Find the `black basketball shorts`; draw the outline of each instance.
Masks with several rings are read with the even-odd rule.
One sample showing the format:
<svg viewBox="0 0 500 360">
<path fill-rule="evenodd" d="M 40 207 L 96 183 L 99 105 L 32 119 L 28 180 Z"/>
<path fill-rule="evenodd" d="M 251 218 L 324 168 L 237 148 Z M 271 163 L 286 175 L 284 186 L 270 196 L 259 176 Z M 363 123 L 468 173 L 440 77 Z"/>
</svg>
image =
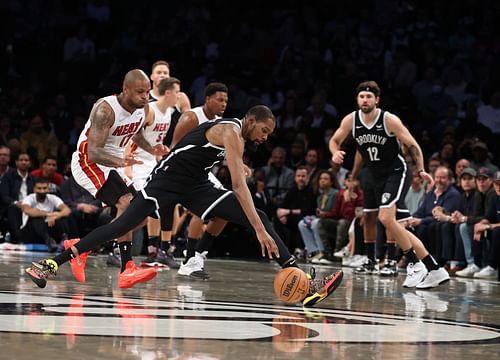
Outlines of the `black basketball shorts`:
<svg viewBox="0 0 500 360">
<path fill-rule="evenodd" d="M 411 172 L 408 166 L 403 166 L 400 171 L 395 171 L 383 176 L 374 174 L 369 168 L 366 173 L 366 179 L 363 190 L 364 192 L 364 212 L 371 212 L 377 211 L 381 208 L 389 208 L 396 205 L 396 217 L 398 221 L 402 221 L 411 217 L 409 212 L 405 203 L 405 198 L 411 184 Z"/>
</svg>

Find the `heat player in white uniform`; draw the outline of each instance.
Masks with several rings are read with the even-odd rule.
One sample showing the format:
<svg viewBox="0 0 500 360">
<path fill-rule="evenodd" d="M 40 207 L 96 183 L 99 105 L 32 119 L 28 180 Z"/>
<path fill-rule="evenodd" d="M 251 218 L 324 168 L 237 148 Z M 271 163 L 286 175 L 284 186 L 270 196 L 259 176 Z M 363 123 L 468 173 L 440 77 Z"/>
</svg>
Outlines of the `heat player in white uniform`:
<svg viewBox="0 0 500 360">
<path fill-rule="evenodd" d="M 156 156 L 163 156 L 169 150 L 163 145 L 150 145 L 143 136 L 143 126 L 149 112 L 148 99 L 150 84 L 148 77 L 143 71 L 135 69 L 128 72 L 124 78 L 122 92 L 118 95 L 107 96 L 97 101 L 79 138 L 77 148 L 72 157 L 71 168 L 75 181 L 97 198 L 109 205 L 116 206 L 118 216 L 128 207 L 132 195 L 127 186 L 132 183 L 124 175 L 124 167 L 141 163 L 132 152 L 126 156 L 123 151 L 131 140 L 144 150 Z M 118 239 L 122 258 L 122 267 L 119 279 L 119 287 L 132 287 L 135 283 L 146 281 L 156 276 L 156 272 L 146 272 L 136 267 L 131 258 L 131 233 Z M 75 258 L 71 262 L 73 272 L 79 281 L 84 282 L 85 278 L 80 266 L 85 254 L 74 253 Z M 78 239 L 65 241 L 65 247 L 74 249 L 73 245 Z"/>
<path fill-rule="evenodd" d="M 90 116 L 85 125 L 79 137 L 77 145 L 77 150 L 73 153 L 71 165 L 72 174 L 78 184 L 87 190 L 95 197 L 107 179 L 111 170 L 115 170 L 123 178 L 128 186 L 133 182 L 127 178 L 124 172 L 124 166 L 127 161 L 124 157 L 124 149 L 134 135 L 136 135 L 143 126 L 145 119 L 145 108 L 140 108 L 130 113 L 121 106 L 116 95 L 112 95 L 100 99 L 96 102 Z M 91 149 L 89 149 L 89 141 L 90 129 L 92 125 L 92 117 L 100 105 L 107 105 L 112 113 L 114 120 L 113 124 L 108 128 L 108 134 L 105 139 L 104 146 L 99 147 L 99 155 L 105 154 L 107 159 L 98 158 L 91 160 Z"/>
<path fill-rule="evenodd" d="M 157 101 L 160 96 L 159 87 L 160 81 L 171 76 L 170 73 L 170 66 L 168 62 L 163 60 L 160 60 L 153 63 L 150 78 L 152 82 L 152 88 L 149 95 L 149 101 L 152 102 Z M 180 92 L 178 101 L 175 106 L 174 110 L 171 117 L 171 123 L 170 128 L 165 137 L 164 142 L 168 147 L 171 144 L 174 130 L 182 113 L 190 110 L 191 106 L 189 98 L 184 92 Z"/>
</svg>

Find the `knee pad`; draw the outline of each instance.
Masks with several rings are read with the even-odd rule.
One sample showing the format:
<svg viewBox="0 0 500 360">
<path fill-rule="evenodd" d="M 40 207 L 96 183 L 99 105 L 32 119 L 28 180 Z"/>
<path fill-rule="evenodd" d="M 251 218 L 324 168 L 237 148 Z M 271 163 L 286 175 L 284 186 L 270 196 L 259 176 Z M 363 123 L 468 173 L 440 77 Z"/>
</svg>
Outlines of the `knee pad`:
<svg viewBox="0 0 500 360">
<path fill-rule="evenodd" d="M 110 170 L 108 177 L 103 185 L 96 195 L 97 199 L 110 206 L 112 206 L 116 204 L 121 196 L 129 193 L 134 194 L 135 190 L 130 189 L 125 183 L 121 176 L 114 170 Z"/>
</svg>

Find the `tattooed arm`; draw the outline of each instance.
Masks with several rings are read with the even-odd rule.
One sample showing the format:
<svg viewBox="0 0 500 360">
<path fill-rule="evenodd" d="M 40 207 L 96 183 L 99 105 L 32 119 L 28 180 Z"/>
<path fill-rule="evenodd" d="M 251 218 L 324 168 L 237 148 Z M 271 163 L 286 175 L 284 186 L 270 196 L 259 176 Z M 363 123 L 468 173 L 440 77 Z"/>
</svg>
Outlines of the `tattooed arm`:
<svg viewBox="0 0 500 360">
<path fill-rule="evenodd" d="M 142 149 L 149 153 L 153 154 L 153 148 L 150 143 L 146 140 L 143 133 L 144 129 L 142 129 L 132 137 L 133 142 L 139 146 Z"/>
<path fill-rule="evenodd" d="M 143 133 L 144 129 L 141 129 L 138 133 L 134 135 L 132 139 L 135 144 L 147 152 L 155 156 L 160 156 L 160 157 L 168 153 L 170 149 L 166 146 L 162 144 L 157 144 L 153 146 L 146 140 Z"/>
<path fill-rule="evenodd" d="M 408 154 L 413 160 L 416 165 L 419 176 L 429 181 L 429 185 L 434 183 L 432 176 L 425 171 L 423 155 L 422 151 L 415 139 L 401 121 L 398 117 L 392 114 L 388 114 L 386 118 L 386 122 L 388 131 L 393 134 L 399 139 L 401 143 L 407 146 Z"/>
<path fill-rule="evenodd" d="M 113 126 L 115 118 L 114 117 L 114 113 L 110 105 L 107 102 L 103 101 L 98 104 L 91 114 L 91 124 L 88 136 L 88 155 L 91 162 L 110 167 L 121 167 L 126 166 L 125 159 L 110 154 L 103 150 L 109 135 L 109 129 Z"/>
</svg>

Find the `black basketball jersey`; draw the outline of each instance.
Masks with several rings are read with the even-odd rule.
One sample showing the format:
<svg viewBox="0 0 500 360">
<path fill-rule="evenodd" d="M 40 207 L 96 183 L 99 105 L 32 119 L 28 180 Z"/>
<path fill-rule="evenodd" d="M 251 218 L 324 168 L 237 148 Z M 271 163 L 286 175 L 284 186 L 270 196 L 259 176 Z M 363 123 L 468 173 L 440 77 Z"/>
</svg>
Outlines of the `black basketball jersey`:
<svg viewBox="0 0 500 360">
<path fill-rule="evenodd" d="M 151 176 L 166 176 L 165 180 L 168 182 L 180 182 L 184 185 L 196 183 L 208 179 L 208 173 L 213 166 L 224 160 L 225 154 L 225 150 L 223 147 L 211 144 L 207 139 L 205 135 L 206 131 L 214 125 L 228 123 L 233 124 L 241 128 L 242 124 L 240 119 L 231 119 L 227 118 L 204 123 L 196 127 L 180 140 L 178 144 L 161 160 L 153 171 Z"/>
<path fill-rule="evenodd" d="M 385 119 L 386 112 L 380 109 L 379 115 L 372 124 L 368 125 L 362 120 L 361 114 L 361 110 L 353 112 L 353 121 L 352 134 L 357 147 L 361 154 L 365 165 L 376 174 L 383 174 L 396 170 L 400 170 L 400 165 L 403 165 L 404 159 L 402 156 L 400 144 L 395 135 L 390 133 L 387 129 Z"/>
</svg>

